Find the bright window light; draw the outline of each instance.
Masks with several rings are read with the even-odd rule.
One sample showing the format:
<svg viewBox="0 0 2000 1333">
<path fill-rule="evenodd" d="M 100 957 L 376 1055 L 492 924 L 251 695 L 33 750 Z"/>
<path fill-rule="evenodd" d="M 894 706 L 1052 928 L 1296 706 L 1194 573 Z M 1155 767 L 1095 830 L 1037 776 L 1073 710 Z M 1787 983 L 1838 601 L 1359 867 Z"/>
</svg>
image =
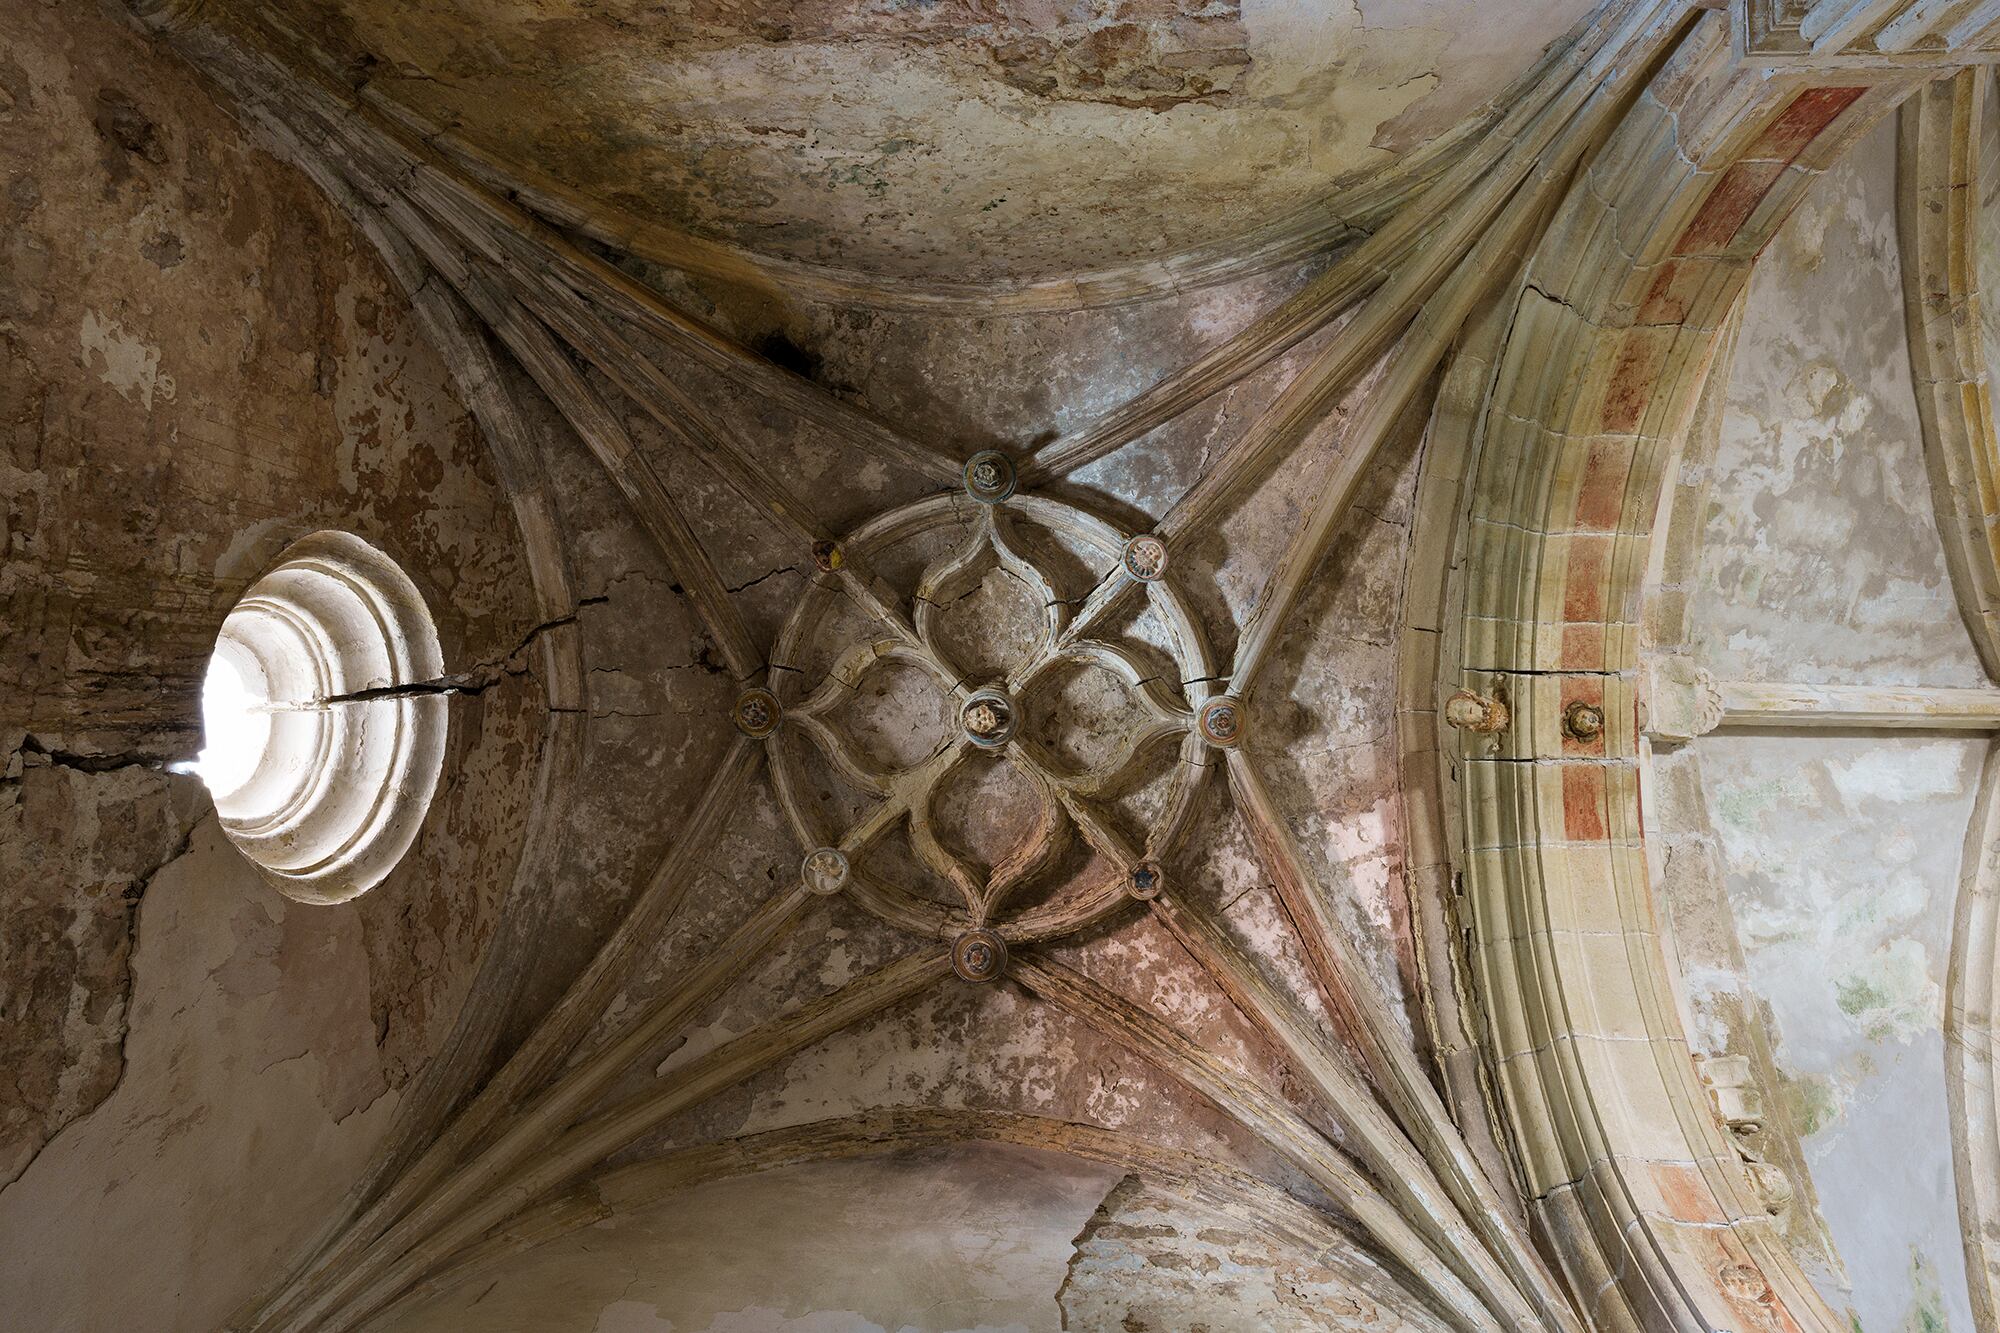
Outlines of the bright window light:
<svg viewBox="0 0 2000 1333">
<path fill-rule="evenodd" d="M 217 652 L 211 660 L 203 688 L 204 746 L 196 761 L 196 770 L 215 797 L 225 796 L 241 788 L 254 774 L 269 743 L 273 722 L 262 693 L 252 688 L 230 652 Z"/>
<path fill-rule="evenodd" d="M 280 892 L 297 901 L 324 904 L 348 901 L 382 881 L 414 842 L 438 782 L 448 730 L 446 699 L 437 693 L 357 695 L 389 687 L 436 681 L 444 675 L 443 653 L 421 591 L 389 556 L 353 534 L 322 530 L 294 541 L 229 611 L 219 628 L 202 693 L 204 747 L 190 764 L 208 788 L 224 832 Z"/>
</svg>

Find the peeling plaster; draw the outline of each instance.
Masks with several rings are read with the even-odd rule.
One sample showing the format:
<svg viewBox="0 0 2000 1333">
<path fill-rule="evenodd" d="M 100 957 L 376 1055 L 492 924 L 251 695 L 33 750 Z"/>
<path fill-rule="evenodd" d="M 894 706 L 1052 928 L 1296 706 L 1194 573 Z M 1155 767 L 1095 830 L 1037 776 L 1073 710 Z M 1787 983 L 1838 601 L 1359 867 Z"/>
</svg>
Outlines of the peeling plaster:
<svg viewBox="0 0 2000 1333">
<path fill-rule="evenodd" d="M 1751 275 L 1718 449 L 1710 469 L 1717 486 L 1693 614 L 1698 660 L 1721 679 L 1960 686 L 1986 683 L 1953 597 L 1934 517 L 1910 373 L 1895 230 L 1895 126 L 1886 121 L 1811 189 Z"/>
<path fill-rule="evenodd" d="M 200 783 L 159 771 L 199 747 L 198 686 L 223 613 L 285 544 L 321 527 L 350 530 L 392 551 L 427 595 L 452 667 L 501 659 L 538 620 L 513 518 L 474 423 L 375 254 L 312 184 L 264 153 L 185 66 L 123 24 L 91 11 L 16 5 L 0 14 L 0 250 L 0 581 L 0 869 L 14 889 L 0 909 L 7 1092 L 0 1100 L 0 1306 L 21 1328 L 211 1328 L 282 1263 L 349 1187 L 393 1122 L 405 1088 L 453 1023 L 519 852 L 539 749 L 538 682 L 526 676 L 453 704 L 448 777 L 411 855 L 377 890 L 339 912 L 291 908 L 215 830 Z"/>
<path fill-rule="evenodd" d="M 1067 1277 L 1073 1242 L 1123 1172 L 1044 1151 L 968 1144 L 959 1148 L 896 1153 L 879 1159 L 800 1166 L 700 1185 L 655 1206 L 626 1213 L 538 1248 L 493 1279 L 480 1277 L 418 1304 L 390 1325 L 398 1333 L 611 1333 L 1040 1333 L 1063 1326 L 1055 1297 Z"/>
<path fill-rule="evenodd" d="M 1800 1136 L 1822 1208 L 1851 1283 L 1826 1291 L 1835 1304 L 1855 1309 L 1863 1329 L 1898 1329 L 1901 1310 L 1912 1298 L 1907 1259 L 1912 1246 L 1945 1278 L 1944 1327 L 1968 1330 L 1943 1073 L 1942 996 L 1957 870 L 1983 743 L 1963 740 L 1734 737 L 1705 737 L 1703 758 L 1751 988 L 1768 1011 L 1779 1072 L 1790 1084 L 1792 1127 Z M 1860 790 L 1841 776 L 1867 770 L 1876 780 Z"/>
<path fill-rule="evenodd" d="M 1779 1083 L 1771 1113 L 1798 1139 L 1838 1261 L 1829 1265 L 1798 1231 L 1799 1258 L 1828 1301 L 1866 1333 L 1918 1328 L 1970 1330 L 1944 1084 L 1943 995 L 1958 868 L 1985 741 L 1904 735 L 1720 733 L 1699 739 L 1701 793 L 1745 970 L 1740 978 L 1715 965 L 1682 972 L 1698 1021 L 1697 1046 L 1741 1051 L 1723 1018 L 1741 1000 L 1766 1030 Z M 1816 184 L 1752 273 L 1716 456 L 1692 623 L 1698 661 L 1722 679 L 1948 686 L 1986 684 L 1952 594 L 1932 508 L 1905 342 L 1895 229 L 1895 124 L 1888 122 Z M 1698 916 L 1675 922 L 1701 957 L 1715 957 Z"/>
<path fill-rule="evenodd" d="M 1590 7 L 1584 0 L 1522 0 L 1498 15 L 1466 0 L 1383 0 L 1361 9 L 1289 0 L 1170 0 L 1166 3 L 1053 5 L 1027 0 L 886 6 L 842 0 L 776 5 L 740 0 L 692 0 L 669 11 L 634 0 L 604 6 L 541 0 L 410 9 L 363 0 L 286 0 L 279 11 L 368 77 L 369 86 L 532 177 L 549 177 L 611 207 L 767 255 L 936 281 L 1048 278 L 1229 240 L 1323 200 L 1331 182 L 1359 183 L 1455 125 L 1523 72 Z"/>
<path fill-rule="evenodd" d="M 116 1089 L 94 1114 L 70 1124 L 0 1196 L 0 1305 L 18 1327 L 50 1330 L 116 1327 L 208 1333 L 247 1292 L 246 1276 L 265 1273 L 300 1244 L 341 1196 L 394 1113 L 398 1097 L 387 1089 L 367 1003 L 361 922 L 278 900 L 210 819 L 182 856 L 156 875 L 139 909 L 125 1069 Z"/>
<path fill-rule="evenodd" d="M 1304 1328 L 1347 1331 L 1443 1327 L 1441 1322 L 1386 1300 L 1380 1270 L 1338 1244 L 1315 1253 L 1272 1242 L 1251 1219 L 1190 1206 L 1187 1200 L 1133 1176 L 1112 1189 L 1078 1240 L 1061 1293 L 1065 1330 L 1119 1330 L 1123 1333 L 1230 1333 L 1234 1330 Z"/>
<path fill-rule="evenodd" d="M 176 391 L 174 379 L 160 372 L 160 349 L 128 333 L 118 321 L 106 318 L 93 309 L 84 313 L 79 339 L 87 365 L 92 353 L 103 363 L 99 378 L 129 401 L 136 394 L 144 407 L 151 411 L 156 390 L 163 401 L 172 402 Z"/>
</svg>

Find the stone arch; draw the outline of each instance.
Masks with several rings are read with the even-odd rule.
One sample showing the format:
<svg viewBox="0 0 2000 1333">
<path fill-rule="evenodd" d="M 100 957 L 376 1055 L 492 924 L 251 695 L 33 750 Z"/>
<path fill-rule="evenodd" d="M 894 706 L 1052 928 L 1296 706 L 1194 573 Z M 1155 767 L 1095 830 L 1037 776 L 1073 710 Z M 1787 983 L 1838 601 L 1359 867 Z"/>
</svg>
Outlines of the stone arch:
<svg viewBox="0 0 2000 1333">
<path fill-rule="evenodd" d="M 1726 20 L 1713 14 L 1695 23 L 1569 194 L 1525 268 L 1463 342 L 1432 425 L 1433 447 L 1457 463 L 1455 560 L 1439 625 L 1439 697 L 1462 687 L 1504 699 L 1516 721 L 1502 737 L 1442 732 L 1443 803 L 1437 813 L 1463 885 L 1463 967 L 1479 1011 L 1465 1021 L 1480 1034 L 1491 1114 L 1534 1214 L 1591 1318 L 1617 1328 L 1816 1328 L 1836 1322 L 1772 1232 L 1689 1055 L 1648 874 L 1639 780 L 1641 599 L 1665 480 L 1750 267 L 1809 182 L 1909 90 L 1908 74 L 1842 77 L 1747 70 L 1734 62 Z M 1597 732 L 1568 720 L 1578 704 L 1600 711 Z"/>
</svg>

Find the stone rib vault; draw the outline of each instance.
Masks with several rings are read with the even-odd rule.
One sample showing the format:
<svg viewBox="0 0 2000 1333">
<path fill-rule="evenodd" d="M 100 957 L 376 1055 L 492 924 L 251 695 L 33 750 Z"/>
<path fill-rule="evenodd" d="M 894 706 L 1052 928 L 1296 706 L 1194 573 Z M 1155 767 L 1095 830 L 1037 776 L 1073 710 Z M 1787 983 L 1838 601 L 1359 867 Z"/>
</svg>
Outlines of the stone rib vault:
<svg viewBox="0 0 2000 1333">
<path fill-rule="evenodd" d="M 711 1328 L 876 1328 L 867 1299 L 915 1327 L 1837 1330 L 1862 1325 L 1843 1304 L 1869 1263 L 1845 1232 L 1793 1018 L 1703 989 L 1730 966 L 1753 978 L 1774 929 L 1742 899 L 1698 909 L 1722 800 L 1701 814 L 1708 734 L 1979 736 L 2000 729 L 1994 428 L 1980 293 L 1990 61 L 2000 56 L 2000 6 L 1983 0 L 1605 0 L 1503 79 L 1487 67 L 1432 127 L 1409 104 L 1313 189 L 1274 178 L 1236 239 L 1206 233 L 1175 189 L 1152 204 L 1171 253 L 1114 230 L 1140 225 L 1079 178 L 1111 229 L 1045 209 L 1046 235 L 980 221 L 986 195 L 1061 175 L 1009 156 L 1015 130 L 974 119 L 905 123 L 835 220 L 882 228 L 844 252 L 822 218 L 784 229 L 832 151 L 841 44 L 891 19 L 825 6 L 614 6 L 631 49 L 599 48 L 588 5 L 477 7 L 138 0 L 65 35 L 47 14 L 6 19 L 24 47 L 73 51 L 100 31 L 189 76 L 275 161 L 257 169 L 303 175 L 372 295 L 333 280 L 327 328 L 408 320 L 393 368 L 378 344 L 304 337 L 290 359 L 245 374 L 321 385 L 346 430 L 317 444 L 309 401 L 193 462 L 219 417 L 194 368 L 84 322 L 86 412 L 10 389 L 10 617 L 24 641 L 0 709 L 12 851 L 22 883 L 92 879 L 51 830 L 123 822 L 103 845 L 146 843 L 144 871 L 104 869 L 136 924 L 103 926 L 132 959 L 12 915 L 6 1019 L 56 1034 L 21 1041 L 0 1195 L 0 1327 L 134 1327 L 116 1279 L 98 1293 L 46 1278 L 91 1196 L 115 1239 L 123 1192 L 177 1194 L 163 1172 L 211 1181 L 179 1198 L 287 1194 L 258 1136 L 323 1165 L 235 1267 L 191 1260 L 151 1292 L 158 1329 L 675 1328 L 721 1310 Z M 1801 649 L 1783 679 L 1717 667 L 1701 615 L 1712 516 L 1739 502 L 1716 461 L 1746 344 L 1753 269 L 1841 165 L 1894 138 L 1893 221 L 1936 619 L 1963 618 L 1967 679 L 1847 677 L 1831 643 Z M 182 996 L 145 931 L 223 931 L 226 913 L 169 896 L 234 854 L 193 778 L 163 776 L 200 727 L 193 695 L 220 617 L 268 561 L 304 530 L 359 530 L 410 565 L 438 611 L 445 671 L 311 706 L 444 699 L 452 722 L 435 807 L 400 868 L 356 904 L 229 907 L 232 939 L 179 945 Z M 871 72 L 914 98 L 920 62 L 991 44 L 1008 112 L 1051 133 L 1132 136 L 1135 161 L 1182 163 L 1158 135 L 1216 135 L 1217 152 L 1259 152 L 1273 5 L 1039 23 L 1009 5 L 906 16 L 909 69 Z M 1995 1117 L 1991 1017 L 1996 786 L 1990 752 L 1955 880 L 1929 886 L 1947 943 L 1917 1023 L 1941 1043 L 1933 1154 L 1963 1252 L 1893 1260 L 1990 1329 L 2000 1308 L 2000 1117 Z M 65 413 L 139 411 L 103 432 L 228 537 L 212 550 L 113 536 L 57 560 L 23 501 Z M 791 155 L 689 145 L 635 109 L 706 70 L 753 117 L 763 61 L 806 59 L 829 81 Z M 98 204 L 172 219 L 147 173 L 211 152 L 101 89 L 87 130 L 108 173 Z M 363 1051 L 356 1089 L 326 1128 L 256 1081 L 286 1063 Z M 254 1000 L 275 1034 L 198 1085 L 189 1046 Z M 221 1128 L 204 1164 L 117 1158 L 175 1114 Z M 410 388 L 457 405 L 463 439 L 448 458 L 408 445 Z M 300 440 L 272 496 L 227 499 L 240 464 Z M 55 60 L 7 84 L 0 116 L 56 103 Z M 797 1279 L 817 1314 L 731 1295 Z M 286 337 L 190 317 L 207 346 Z M 142 784 L 146 820 L 111 815 L 111 782 Z M 0 331 L 29 348 L 37 303 L 0 309 Z M 897 153 L 991 157 L 991 180 L 961 164 L 888 162 Z M 169 323 L 172 300 L 134 296 L 119 318 Z M 1437 3 L 1438 23 L 1494 23 L 1492 8 Z M 962 204 L 903 193 L 958 171 Z"/>
</svg>

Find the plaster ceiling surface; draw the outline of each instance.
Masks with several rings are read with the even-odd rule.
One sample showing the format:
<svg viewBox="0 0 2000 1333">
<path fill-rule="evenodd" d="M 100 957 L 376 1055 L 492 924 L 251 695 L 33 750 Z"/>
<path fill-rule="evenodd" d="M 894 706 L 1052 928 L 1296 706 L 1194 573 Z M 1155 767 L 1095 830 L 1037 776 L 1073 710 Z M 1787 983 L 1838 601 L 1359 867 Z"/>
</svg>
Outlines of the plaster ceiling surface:
<svg viewBox="0 0 2000 1333">
<path fill-rule="evenodd" d="M 981 1333 L 1028 1329 L 1323 1328 L 1345 1333 L 1425 1333 L 1443 1326 L 1330 1227 L 1306 1244 L 1253 1215 L 1197 1204 L 1120 1167 L 1012 1145 L 972 1143 L 801 1165 L 708 1181 L 627 1213 L 572 1230 L 495 1268 L 469 1272 L 389 1322 L 391 1333 L 863 1333 L 878 1330 L 950 1329 Z"/>
<path fill-rule="evenodd" d="M 1702 793 L 1692 820 L 1669 809 L 1659 825 L 1682 858 L 1707 856 L 1724 898 L 1710 911 L 1684 891 L 1673 908 L 1698 1042 L 1711 1060 L 1767 1049 L 1778 1092 L 1752 1149 L 1787 1168 L 1791 1182 L 1770 1201 L 1806 1273 L 1857 1328 L 1971 1328 L 1954 1173 L 1945 1009 L 1958 875 L 1987 741 L 1977 736 L 1739 730 L 1702 737 L 1680 764 Z M 1927 473 L 1897 268 L 1897 126 L 1885 121 L 1815 184 L 1765 252 L 1748 286 L 1710 473 L 1692 618 L 1697 660 L 1722 680 L 1902 686 L 1979 686 L 1985 675 L 1956 601 Z M 1736 1016 L 1739 1003 L 1755 1008 L 1757 1031 Z"/>
<path fill-rule="evenodd" d="M 1342 194 L 1447 132 L 1501 93 L 1592 7 L 1583 0 L 1345 0 L 812 0 L 797 4 L 750 0 L 279 0 L 264 15 L 337 59 L 376 94 L 453 134 L 513 176 L 578 192 L 629 217 L 766 256 L 882 276 L 956 283 L 1045 279 L 1174 255 L 1340 207 Z"/>
<path fill-rule="evenodd" d="M 1636 85 L 1683 38 L 1663 87 L 1729 104 L 1698 78 L 1724 61 L 1723 18 L 1635 26 L 1559 92 L 1579 121 L 1428 209 L 1452 216 L 1415 260 L 1445 285 L 1398 284 L 1342 320 L 1342 259 L 1317 253 L 1135 302 L 983 309 L 836 301 L 562 236 L 380 114 L 381 102 L 449 132 L 502 176 L 767 258 L 907 283 L 1029 283 L 1241 240 L 1405 166 L 1525 71 L 1584 5 L 1420 0 L 875 4 L 471 0 L 214 0 L 157 14 L 266 140 L 296 157 L 397 264 L 506 464 L 543 619 L 491 671 L 542 679 L 550 721 L 515 883 L 531 886 L 487 950 L 453 1035 L 471 1055 L 397 1103 L 395 1133 L 319 1251 L 208 1280 L 245 1328 L 831 1329 L 884 1328 L 1577 1327 L 1563 1288 L 1643 1233 L 1567 1212 L 1583 1123 L 1646 1185 L 1686 1183 L 1672 1218 L 1710 1216 L 1710 1185 L 1674 1174 L 1724 1128 L 1704 1094 L 1657 1083 L 1677 1018 L 1639 1003 L 1656 961 L 1609 930 L 1575 1028 L 1539 1003 L 1569 983 L 1565 951 L 1513 936 L 1469 974 L 1516 1054 L 1628 1042 L 1647 1088 L 1616 1067 L 1571 1070 L 1592 1120 L 1553 1099 L 1503 1123 L 1477 1079 L 1434 1087 L 1436 995 L 1455 995 L 1446 883 L 1489 929 L 1513 888 L 1485 857 L 1460 878 L 1445 857 L 1433 687 L 1460 670 L 1433 645 L 1447 605 L 1488 624 L 1514 583 L 1474 577 L 1505 560 L 1542 568 L 1540 545 L 1496 547 L 1447 577 L 1442 523 L 1529 473 L 1470 451 L 1475 414 L 1558 413 L 1581 365 L 1507 332 L 1543 374 L 1461 405 L 1489 344 L 1445 356 L 1518 236 L 1472 225 L 1487 207 L 1561 223 L 1514 295 L 1553 320 L 1600 320 L 1578 289 L 1631 257 L 1547 258 L 1604 212 L 1651 226 L 1609 152 L 1568 182 L 1590 144 L 1683 146 Z M 1564 850 L 1623 866 L 1636 712 L 1606 708 L 1611 614 L 1636 587 L 1578 579 L 1558 601 L 1589 671 L 1538 671 L 1511 737 L 1451 739 L 1468 810 L 1526 810 L 1511 774 L 1560 774 Z M 1764 268 L 1809 296 L 1753 290 L 1745 342 L 1785 384 L 1823 385 L 1807 343 L 1756 336 L 1761 315 L 1895 308 L 1881 196 L 1847 173 L 1830 187 L 1874 201 L 1845 233 L 1814 198 L 1829 263 Z M 1855 564 L 1853 601 L 1895 642 L 1945 611 L 1944 577 L 1900 544 L 1906 588 Z M 1735 1327 L 1760 1269 L 1688 1265 L 1705 1327 Z M 100 93 L 96 133 L 143 168 L 154 124 Z M 327 57 L 307 73 L 204 27 L 218 13 Z M 29 1181 L 38 1199 L 92 1190 L 96 1164 L 67 1144 Z M 1869 335 L 1874 360 L 1838 357 L 1857 400 L 1910 392 L 1875 373 L 1909 347 Z M 1663 218 L 1700 199 L 1695 150 L 1661 153 Z M 1866 436 L 1891 495 L 1917 495 L 1887 467 L 1900 419 L 1838 418 L 1830 428 Z M 1772 134 L 1835 124 L 1860 90 L 1789 101 Z M 1622 538 L 1660 506 L 1599 469 Z M 463 729 L 482 716 L 484 677 L 439 679 Z M 1507 1056 L 1499 1093 L 1550 1097 L 1538 1062 Z M 1895 165 L 1887 129 L 1857 159 L 1877 188 Z M 1770 439 L 1790 449 L 1818 418 L 1789 403 Z M 1742 442 L 1762 380 L 1746 372 L 1729 407 Z M 1778 1214 L 1729 1215 L 1727 1234 L 1764 1244 Z M 1524 500 L 1501 541 L 1556 531 Z M 330 66 L 365 89 L 358 108 L 316 78 Z M 1815 1205 L 1797 1152 L 1794 1218 Z M 24 1190 L 0 1223 L 40 1224 Z M 1779 1280 L 1809 1259 L 1761 1249 Z M 1530 1224 L 1569 1267 L 1548 1273 Z M 1808 299 L 1820 268 L 1841 300 Z"/>
</svg>

